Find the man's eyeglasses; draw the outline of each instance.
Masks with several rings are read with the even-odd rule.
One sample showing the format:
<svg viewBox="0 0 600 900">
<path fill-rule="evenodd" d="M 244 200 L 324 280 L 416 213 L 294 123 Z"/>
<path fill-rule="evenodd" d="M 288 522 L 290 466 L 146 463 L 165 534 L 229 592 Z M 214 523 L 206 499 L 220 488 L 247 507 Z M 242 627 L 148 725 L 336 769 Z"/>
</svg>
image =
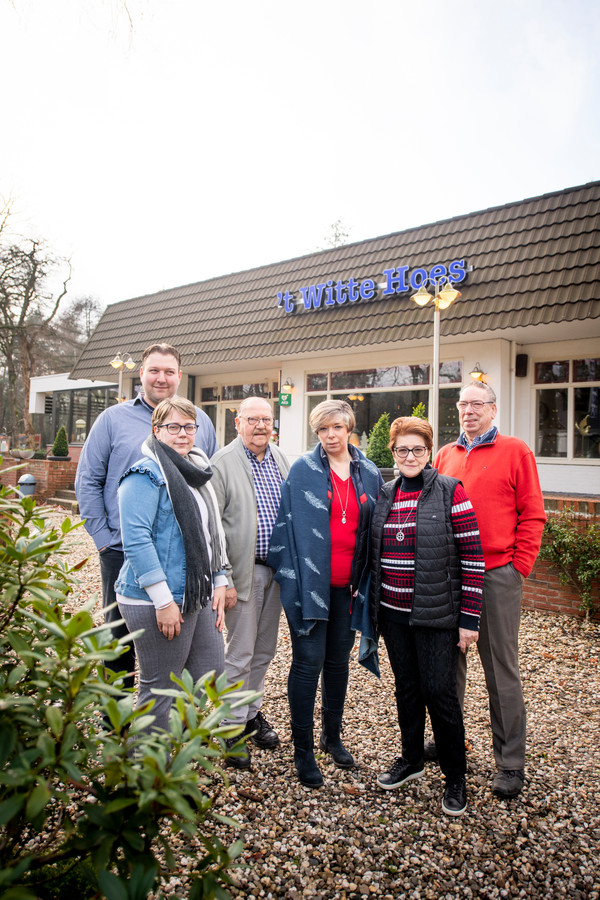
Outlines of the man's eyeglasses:
<svg viewBox="0 0 600 900">
<path fill-rule="evenodd" d="M 392 452 L 401 459 L 406 459 L 411 452 L 416 459 L 421 459 L 424 455 L 429 453 L 429 450 L 425 447 L 405 448 L 407 447 L 393 447 Z"/>
<path fill-rule="evenodd" d="M 182 425 L 174 423 L 168 423 L 166 424 L 158 425 L 157 428 L 166 428 L 167 432 L 172 435 L 178 435 L 183 430 L 187 435 L 195 435 L 199 427 L 197 424 L 189 423 Z"/>
<path fill-rule="evenodd" d="M 470 405 L 472 410 L 479 412 L 482 410 L 484 405 L 488 404 L 493 405 L 495 401 L 484 401 L 477 400 L 473 401 L 458 401 L 456 404 L 457 409 L 461 412 L 465 411 Z"/>
<path fill-rule="evenodd" d="M 250 426 L 255 426 L 260 423 L 262 423 L 267 427 L 272 426 L 274 421 L 272 417 L 255 417 L 251 416 L 249 417 L 243 416 L 238 417 L 246 420 Z"/>
</svg>

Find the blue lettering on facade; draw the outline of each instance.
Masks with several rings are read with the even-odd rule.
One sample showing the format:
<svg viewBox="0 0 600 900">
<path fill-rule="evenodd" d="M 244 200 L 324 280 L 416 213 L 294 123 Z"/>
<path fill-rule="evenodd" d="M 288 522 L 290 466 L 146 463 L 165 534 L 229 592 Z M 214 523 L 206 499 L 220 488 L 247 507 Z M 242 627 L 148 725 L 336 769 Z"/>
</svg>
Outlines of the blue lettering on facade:
<svg viewBox="0 0 600 900">
<path fill-rule="evenodd" d="M 298 291 L 305 310 L 317 309 L 361 301 L 378 300 L 378 290 L 382 298 L 417 290 L 423 285 L 442 287 L 444 283 L 459 284 L 465 280 L 468 272 L 473 270 L 468 267 L 465 259 L 453 260 L 448 266 L 440 263 L 433 265 L 429 271 L 423 267 L 417 267 L 411 270 L 409 266 L 403 265 L 383 270 L 384 283 L 379 284 L 372 278 L 366 278 L 360 281 L 351 276 L 347 281 L 330 279 L 323 283 L 308 285 L 299 288 Z M 293 313 L 297 308 L 295 297 L 291 291 L 277 291 L 277 306 L 282 307 L 286 313 Z"/>
</svg>

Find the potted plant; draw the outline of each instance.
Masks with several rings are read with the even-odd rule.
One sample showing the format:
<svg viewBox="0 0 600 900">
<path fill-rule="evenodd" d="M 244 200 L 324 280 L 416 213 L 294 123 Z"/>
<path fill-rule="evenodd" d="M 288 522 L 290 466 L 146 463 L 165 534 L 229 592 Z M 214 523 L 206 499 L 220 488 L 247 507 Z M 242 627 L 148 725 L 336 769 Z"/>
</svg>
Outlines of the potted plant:
<svg viewBox="0 0 600 900">
<path fill-rule="evenodd" d="M 56 435 L 51 451 L 47 456 L 48 459 L 66 461 L 70 460 L 67 436 L 64 426 L 60 426 Z"/>
<path fill-rule="evenodd" d="M 366 453 L 367 458 L 376 464 L 381 472 L 384 481 L 391 481 L 394 477 L 394 465 L 393 456 L 389 447 L 389 439 L 390 423 L 388 413 L 383 413 L 372 429 L 369 436 Z"/>
</svg>

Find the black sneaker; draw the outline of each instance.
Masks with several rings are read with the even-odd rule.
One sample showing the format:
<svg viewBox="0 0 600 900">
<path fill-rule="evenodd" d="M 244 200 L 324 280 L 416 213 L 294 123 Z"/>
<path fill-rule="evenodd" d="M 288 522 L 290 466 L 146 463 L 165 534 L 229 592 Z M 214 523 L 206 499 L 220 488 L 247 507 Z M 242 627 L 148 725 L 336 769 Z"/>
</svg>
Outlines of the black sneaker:
<svg viewBox="0 0 600 900">
<path fill-rule="evenodd" d="M 240 737 L 229 738 L 225 739 L 226 748 L 228 752 L 232 751 L 236 754 L 226 758 L 226 764 L 231 767 L 242 770 L 251 768 L 251 761 L 249 749 L 247 744 L 241 744 L 237 747 L 234 746 L 239 743 Z"/>
<path fill-rule="evenodd" d="M 524 774 L 523 770 L 502 770 L 493 778 L 492 787 L 493 792 L 503 797 L 508 798 L 516 796 L 521 792 L 524 781 Z"/>
<path fill-rule="evenodd" d="M 380 787 L 386 790 L 392 790 L 398 788 L 407 781 L 420 778 L 424 773 L 424 768 L 422 763 L 413 766 L 401 757 L 396 757 L 390 768 L 388 770 L 377 777 L 377 782 Z"/>
<path fill-rule="evenodd" d="M 254 718 L 247 722 L 245 730 L 245 734 L 250 736 L 253 742 L 261 749 L 274 749 L 280 742 L 279 738 L 276 732 L 260 711 L 259 711 Z"/>
<path fill-rule="evenodd" d="M 451 816 L 461 816 L 467 810 L 467 800 L 466 779 L 463 777 L 457 780 L 447 782 L 442 801 L 442 808 L 443 812 Z"/>
</svg>

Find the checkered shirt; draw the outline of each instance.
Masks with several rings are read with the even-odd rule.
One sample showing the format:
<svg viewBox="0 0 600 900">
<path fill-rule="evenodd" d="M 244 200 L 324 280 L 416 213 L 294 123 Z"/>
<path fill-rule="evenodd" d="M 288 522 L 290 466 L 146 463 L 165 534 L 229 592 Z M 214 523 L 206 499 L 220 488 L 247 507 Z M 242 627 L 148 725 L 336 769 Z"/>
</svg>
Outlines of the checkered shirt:
<svg viewBox="0 0 600 900">
<path fill-rule="evenodd" d="M 282 478 L 273 455 L 268 445 L 262 461 L 258 460 L 257 456 L 244 445 L 244 449 L 252 467 L 253 476 L 257 507 L 257 525 L 256 558 L 266 560 L 272 531 L 278 512 L 281 500 L 281 488 Z"/>
</svg>

